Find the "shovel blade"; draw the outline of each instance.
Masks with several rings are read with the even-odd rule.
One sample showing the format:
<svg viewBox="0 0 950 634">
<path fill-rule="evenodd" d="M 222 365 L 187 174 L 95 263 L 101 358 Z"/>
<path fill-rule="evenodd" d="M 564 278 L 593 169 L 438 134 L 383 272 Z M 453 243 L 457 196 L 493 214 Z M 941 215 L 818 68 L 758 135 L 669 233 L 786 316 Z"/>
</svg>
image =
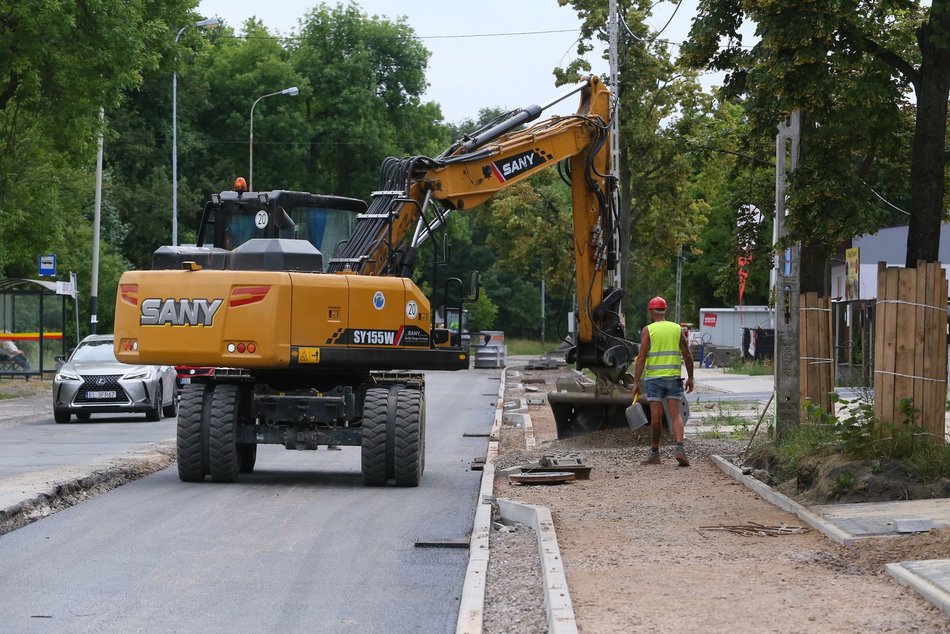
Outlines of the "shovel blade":
<svg viewBox="0 0 950 634">
<path fill-rule="evenodd" d="M 640 402 L 635 402 L 625 409 L 625 414 L 626 420 L 630 429 L 635 430 L 648 425 L 649 421 L 643 406 Z"/>
</svg>

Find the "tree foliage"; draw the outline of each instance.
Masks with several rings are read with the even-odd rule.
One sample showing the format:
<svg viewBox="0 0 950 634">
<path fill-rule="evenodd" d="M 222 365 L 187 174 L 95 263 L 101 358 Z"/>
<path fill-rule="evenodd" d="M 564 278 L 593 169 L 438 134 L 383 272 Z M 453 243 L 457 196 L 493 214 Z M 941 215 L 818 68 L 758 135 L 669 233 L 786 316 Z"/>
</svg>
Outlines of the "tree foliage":
<svg viewBox="0 0 950 634">
<path fill-rule="evenodd" d="M 950 90 L 950 1 L 936 0 L 928 11 L 917 2 L 886 0 L 854 0 L 842 3 L 810 3 L 738 2 L 731 0 L 701 0 L 699 16 L 692 26 L 690 42 L 682 48 L 683 61 L 693 66 L 728 72 L 724 91 L 731 96 L 748 95 L 751 122 L 758 133 L 774 132 L 776 123 L 797 108 L 805 114 L 801 166 L 790 183 L 791 235 L 819 255 L 827 255 L 841 240 L 877 228 L 889 218 L 876 202 L 876 193 L 890 199 L 907 200 L 910 217 L 907 262 L 912 267 L 918 259 L 936 261 L 941 223 L 945 207 L 944 149 L 947 123 L 947 101 Z M 822 257 L 816 262 L 803 262 L 803 290 L 822 290 L 824 264 Z M 880 192 L 873 188 L 895 185 L 891 168 L 909 153 L 909 188 L 896 186 Z M 740 28 L 745 19 L 754 22 L 760 41 L 749 49 L 743 48 Z M 910 148 L 908 144 L 909 85 L 916 91 L 916 123 Z"/>
</svg>

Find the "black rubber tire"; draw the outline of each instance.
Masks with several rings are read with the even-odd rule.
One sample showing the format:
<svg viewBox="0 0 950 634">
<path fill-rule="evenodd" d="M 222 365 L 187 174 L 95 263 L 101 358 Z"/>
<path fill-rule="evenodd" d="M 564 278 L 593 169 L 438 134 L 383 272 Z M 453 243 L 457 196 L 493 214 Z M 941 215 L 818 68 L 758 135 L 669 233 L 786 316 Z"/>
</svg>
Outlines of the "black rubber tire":
<svg viewBox="0 0 950 634">
<path fill-rule="evenodd" d="M 179 398 L 176 389 L 173 389 L 172 397 L 169 405 L 162 407 L 162 416 L 169 418 L 173 418 L 178 415 L 179 407 Z"/>
<path fill-rule="evenodd" d="M 150 422 L 156 422 L 161 420 L 162 416 L 162 409 L 163 391 L 160 381 L 156 389 L 156 401 L 154 407 L 151 407 L 146 413 L 146 420 Z"/>
<path fill-rule="evenodd" d="M 91 416 L 92 415 L 88 412 L 80 412 L 76 414 L 76 418 L 80 421 L 86 421 L 90 420 Z"/>
<path fill-rule="evenodd" d="M 393 477 L 397 486 L 408 487 L 417 487 L 421 479 L 424 466 L 424 453 L 423 439 L 425 415 L 424 400 L 421 391 L 414 389 L 404 389 L 399 391 L 397 396 L 393 456 Z"/>
<path fill-rule="evenodd" d="M 71 413 L 67 410 L 60 410 L 54 409 L 54 419 L 57 424 L 66 424 L 70 422 L 71 417 Z"/>
<path fill-rule="evenodd" d="M 253 444 L 249 445 L 238 445 L 239 461 L 239 471 L 242 473 L 249 473 L 253 472 L 256 463 L 257 449 L 257 444 Z"/>
<path fill-rule="evenodd" d="M 240 466 L 237 441 L 237 422 L 239 413 L 240 393 L 237 385 L 229 384 L 218 384 L 212 396 L 210 431 L 208 447 L 211 479 L 216 482 L 237 482 Z"/>
<path fill-rule="evenodd" d="M 381 486 L 386 484 L 388 477 L 386 459 L 386 441 L 387 435 L 389 390 L 382 388 L 372 388 L 367 391 L 363 408 L 361 440 L 361 469 L 364 486 Z"/>
<path fill-rule="evenodd" d="M 186 482 L 198 482 L 203 481 L 206 474 L 203 462 L 202 433 L 202 421 L 205 397 L 205 384 L 189 384 L 182 389 L 181 406 L 177 422 L 177 466 L 180 480 Z"/>
</svg>

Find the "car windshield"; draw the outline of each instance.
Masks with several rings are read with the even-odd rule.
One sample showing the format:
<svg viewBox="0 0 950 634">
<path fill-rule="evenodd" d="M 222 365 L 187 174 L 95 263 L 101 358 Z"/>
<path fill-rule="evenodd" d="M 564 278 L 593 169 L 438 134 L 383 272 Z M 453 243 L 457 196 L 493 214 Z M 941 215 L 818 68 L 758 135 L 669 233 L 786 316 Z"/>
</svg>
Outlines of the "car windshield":
<svg viewBox="0 0 950 634">
<path fill-rule="evenodd" d="M 74 353 L 70 360 L 72 362 L 118 362 L 115 356 L 113 346 L 113 340 L 100 340 L 81 343 Z"/>
</svg>

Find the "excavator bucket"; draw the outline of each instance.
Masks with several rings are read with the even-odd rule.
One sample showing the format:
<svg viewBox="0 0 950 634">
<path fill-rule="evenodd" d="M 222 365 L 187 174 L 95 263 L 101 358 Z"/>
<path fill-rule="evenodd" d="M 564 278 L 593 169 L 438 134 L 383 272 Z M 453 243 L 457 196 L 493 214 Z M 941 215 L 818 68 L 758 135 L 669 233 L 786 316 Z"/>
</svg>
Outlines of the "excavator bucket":
<svg viewBox="0 0 950 634">
<path fill-rule="evenodd" d="M 556 390 L 548 393 L 548 400 L 557 425 L 558 438 L 572 437 L 606 429 L 634 427 L 634 422 L 641 426 L 647 423 L 646 412 L 641 409 L 639 417 L 633 410 L 633 424 L 628 418 L 628 410 L 632 403 L 632 392 L 619 386 L 599 386 L 593 383 L 582 383 L 570 377 L 560 377 L 557 382 Z"/>
</svg>

